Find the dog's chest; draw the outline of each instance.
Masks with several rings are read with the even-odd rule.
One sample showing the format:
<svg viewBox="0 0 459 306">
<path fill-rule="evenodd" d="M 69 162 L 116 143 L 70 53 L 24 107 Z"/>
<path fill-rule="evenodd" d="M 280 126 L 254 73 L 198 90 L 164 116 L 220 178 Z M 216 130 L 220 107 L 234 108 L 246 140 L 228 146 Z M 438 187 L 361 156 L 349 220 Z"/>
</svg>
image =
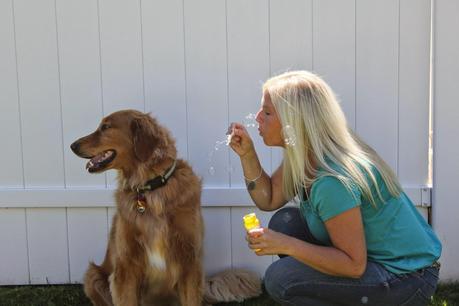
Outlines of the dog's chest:
<svg viewBox="0 0 459 306">
<path fill-rule="evenodd" d="M 147 250 L 147 260 L 150 268 L 152 268 L 156 270 L 165 271 L 166 269 L 166 262 L 164 253 L 161 249 L 152 247 L 154 248 L 148 249 Z"/>
<path fill-rule="evenodd" d="M 145 251 L 145 258 L 147 265 L 150 269 L 156 271 L 166 271 L 168 263 L 167 259 L 166 242 L 167 232 L 165 224 L 163 224 L 154 230 L 155 234 L 150 236 L 147 240 L 144 245 Z M 157 226 L 160 225 L 160 222 L 155 222 Z"/>
</svg>

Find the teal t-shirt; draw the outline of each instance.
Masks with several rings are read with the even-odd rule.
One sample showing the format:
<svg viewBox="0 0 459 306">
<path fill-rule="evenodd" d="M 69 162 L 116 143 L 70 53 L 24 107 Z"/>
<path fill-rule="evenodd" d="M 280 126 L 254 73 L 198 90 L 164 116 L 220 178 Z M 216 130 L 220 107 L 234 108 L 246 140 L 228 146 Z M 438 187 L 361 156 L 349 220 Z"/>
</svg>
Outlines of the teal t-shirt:
<svg viewBox="0 0 459 306">
<path fill-rule="evenodd" d="M 307 222 L 313 236 L 320 241 L 327 245 L 332 245 L 327 231 L 324 222 L 356 206 L 360 206 L 364 227 L 368 260 L 382 264 L 391 272 L 398 274 L 408 273 L 430 265 L 440 257 L 441 251 L 441 243 L 431 228 L 414 206 L 410 199 L 403 192 L 397 199 L 391 196 L 378 171 L 374 171 L 384 202 L 380 201 L 375 192 L 375 187 L 371 186 L 377 204 L 376 206 L 364 198 L 357 187 L 351 188 L 350 192 L 340 180 L 332 176 L 321 176 L 313 183 L 308 200 L 301 202 L 300 209 Z"/>
</svg>

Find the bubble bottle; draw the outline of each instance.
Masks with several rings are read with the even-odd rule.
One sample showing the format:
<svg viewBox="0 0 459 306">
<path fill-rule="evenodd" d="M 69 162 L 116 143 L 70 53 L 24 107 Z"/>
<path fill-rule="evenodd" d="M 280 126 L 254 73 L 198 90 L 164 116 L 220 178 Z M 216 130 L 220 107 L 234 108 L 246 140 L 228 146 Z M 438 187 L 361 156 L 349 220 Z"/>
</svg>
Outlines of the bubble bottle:
<svg viewBox="0 0 459 306">
<path fill-rule="evenodd" d="M 251 213 L 244 216 L 243 219 L 244 226 L 248 233 L 259 233 L 257 236 L 261 235 L 263 233 L 263 229 L 260 224 L 260 222 L 257 217 L 255 213 Z M 256 249 L 253 251 L 258 251 L 261 249 Z"/>
</svg>

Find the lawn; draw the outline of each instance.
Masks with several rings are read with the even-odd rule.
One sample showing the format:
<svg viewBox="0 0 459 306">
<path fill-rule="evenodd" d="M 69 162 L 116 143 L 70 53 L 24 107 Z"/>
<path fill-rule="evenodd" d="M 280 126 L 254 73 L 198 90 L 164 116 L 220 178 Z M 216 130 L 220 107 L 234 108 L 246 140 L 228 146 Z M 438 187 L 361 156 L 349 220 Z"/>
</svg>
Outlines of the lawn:
<svg viewBox="0 0 459 306">
<path fill-rule="evenodd" d="M 83 293 L 81 285 L 55 285 L 51 286 L 0 286 L 0 305 L 3 306 L 90 306 L 90 303 Z M 430 306 L 459 306 L 459 283 L 441 284 L 438 289 Z M 230 303 L 218 304 L 218 306 L 280 306 L 274 302 L 265 294 L 261 296 L 241 303 Z"/>
</svg>

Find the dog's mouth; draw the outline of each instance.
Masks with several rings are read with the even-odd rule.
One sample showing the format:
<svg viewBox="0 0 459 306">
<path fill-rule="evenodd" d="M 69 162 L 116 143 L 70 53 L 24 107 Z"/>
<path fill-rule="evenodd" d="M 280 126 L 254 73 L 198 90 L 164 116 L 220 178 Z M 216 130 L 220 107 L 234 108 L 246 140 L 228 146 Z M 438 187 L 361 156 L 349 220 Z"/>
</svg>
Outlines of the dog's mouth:
<svg viewBox="0 0 459 306">
<path fill-rule="evenodd" d="M 116 156 L 116 151 L 112 150 L 107 150 L 90 158 L 89 162 L 86 165 L 86 170 L 91 173 L 98 172 L 104 169 L 113 161 Z"/>
</svg>

